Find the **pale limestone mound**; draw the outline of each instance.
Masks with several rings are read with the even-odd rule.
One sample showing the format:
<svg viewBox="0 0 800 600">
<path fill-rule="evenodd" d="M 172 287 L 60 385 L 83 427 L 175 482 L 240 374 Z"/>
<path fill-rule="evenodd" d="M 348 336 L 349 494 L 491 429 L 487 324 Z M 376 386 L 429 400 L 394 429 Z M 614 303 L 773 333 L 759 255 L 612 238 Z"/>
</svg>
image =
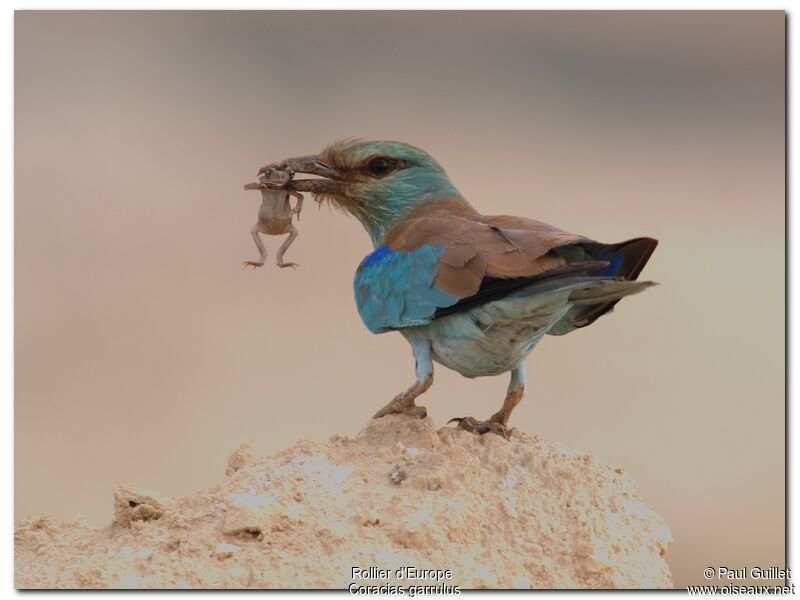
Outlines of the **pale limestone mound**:
<svg viewBox="0 0 800 600">
<path fill-rule="evenodd" d="M 189 497 L 171 499 L 123 485 L 115 495 L 115 521 L 99 530 L 78 522 L 57 523 L 46 517 L 28 518 L 15 533 L 15 575 L 18 588 L 347 588 L 353 581 L 352 567 L 394 570 L 404 568 L 451 570 L 452 578 L 437 583 L 462 588 L 672 588 L 671 574 L 663 558 L 672 537 L 663 519 L 642 503 L 633 482 L 622 470 L 513 429 L 509 440 L 490 434 L 481 437 L 449 427 L 437 430 L 431 420 L 392 415 L 371 422 L 354 440 L 337 436 L 322 444 L 303 441 L 271 458 L 256 458 L 246 445 L 235 451 L 228 462 L 227 477 L 220 485 Z M 397 580 L 393 572 L 389 577 L 354 581 L 363 585 L 433 585 L 433 580 Z"/>
</svg>

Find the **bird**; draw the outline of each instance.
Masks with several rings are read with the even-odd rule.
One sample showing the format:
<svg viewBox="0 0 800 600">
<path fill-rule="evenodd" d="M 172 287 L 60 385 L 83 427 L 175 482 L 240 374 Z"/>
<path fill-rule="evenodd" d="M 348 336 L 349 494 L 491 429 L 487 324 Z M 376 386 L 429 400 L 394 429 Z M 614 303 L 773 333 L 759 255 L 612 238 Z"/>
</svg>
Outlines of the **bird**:
<svg viewBox="0 0 800 600">
<path fill-rule="evenodd" d="M 427 410 L 415 401 L 432 386 L 435 362 L 468 378 L 511 374 L 502 407 L 483 421 L 472 416 L 451 418 L 458 428 L 480 435 L 492 433 L 508 438 L 510 415 L 526 393 L 525 359 L 545 335 L 565 335 L 590 325 L 611 311 L 620 299 L 654 286 L 654 282 L 636 280 L 657 246 L 657 240 L 646 236 L 608 245 L 526 217 L 502 215 L 489 216 L 479 213 L 456 188 L 441 165 L 427 152 L 408 143 L 351 138 L 332 143 L 320 153 L 270 163 L 259 169 L 259 175 L 274 167 L 319 177 L 291 180 L 293 190 L 311 192 L 317 202 L 327 202 L 358 219 L 370 237 L 373 248 L 356 269 L 354 280 L 355 303 L 363 324 L 374 334 L 397 331 L 409 342 L 415 362 L 415 382 L 376 413 L 374 419 L 397 413 L 425 418 Z"/>
</svg>

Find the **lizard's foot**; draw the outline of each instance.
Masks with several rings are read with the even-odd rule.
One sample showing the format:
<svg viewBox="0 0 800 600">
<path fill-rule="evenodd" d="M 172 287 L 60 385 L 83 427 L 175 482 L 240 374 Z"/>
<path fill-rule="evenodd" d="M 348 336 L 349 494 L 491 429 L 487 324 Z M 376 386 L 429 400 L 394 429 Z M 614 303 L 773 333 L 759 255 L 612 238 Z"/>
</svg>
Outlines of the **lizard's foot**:
<svg viewBox="0 0 800 600">
<path fill-rule="evenodd" d="M 375 414 L 373 418 L 377 419 L 390 414 L 405 414 L 423 419 L 427 416 L 427 409 L 414 403 L 413 399 L 409 400 L 401 395 L 393 400 Z"/>
<path fill-rule="evenodd" d="M 243 261 L 242 264 L 244 267 L 251 266 L 255 269 L 264 265 L 264 261 Z"/>
<path fill-rule="evenodd" d="M 506 427 L 501 422 L 490 420 L 484 421 L 480 421 L 472 417 L 463 417 L 461 418 L 453 418 L 447 423 L 457 422 L 459 428 L 469 432 L 481 435 L 491 432 L 501 436 L 505 439 L 508 439 Z"/>
<path fill-rule="evenodd" d="M 299 264 L 292 262 L 278 262 L 277 265 L 278 267 L 283 268 L 291 267 L 291 268 L 295 269 L 300 266 L 299 265 Z"/>
</svg>

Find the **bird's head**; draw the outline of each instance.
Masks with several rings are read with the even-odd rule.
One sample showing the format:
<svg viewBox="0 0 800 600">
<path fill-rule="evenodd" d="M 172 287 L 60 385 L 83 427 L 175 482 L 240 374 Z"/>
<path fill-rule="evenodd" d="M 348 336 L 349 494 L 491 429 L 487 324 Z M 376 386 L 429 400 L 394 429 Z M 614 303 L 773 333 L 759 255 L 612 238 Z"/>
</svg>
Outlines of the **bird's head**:
<svg viewBox="0 0 800 600">
<path fill-rule="evenodd" d="M 320 176 L 324 179 L 294 179 L 290 185 L 294 190 L 312 192 L 318 201 L 327 201 L 356 217 L 364 226 L 376 246 L 380 245 L 386 232 L 395 224 L 420 205 L 431 201 L 445 199 L 464 200 L 439 163 L 423 150 L 405 143 L 389 141 L 367 141 L 355 139 L 333 143 L 319 154 L 288 159 L 262 167 L 260 173 L 275 168 Z"/>
</svg>

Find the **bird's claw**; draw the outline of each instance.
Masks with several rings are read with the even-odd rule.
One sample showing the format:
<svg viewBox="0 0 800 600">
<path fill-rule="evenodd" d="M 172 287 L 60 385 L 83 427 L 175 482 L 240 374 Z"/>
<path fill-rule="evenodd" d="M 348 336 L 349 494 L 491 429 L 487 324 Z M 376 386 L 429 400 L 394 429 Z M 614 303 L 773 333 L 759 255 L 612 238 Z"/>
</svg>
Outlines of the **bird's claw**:
<svg viewBox="0 0 800 600">
<path fill-rule="evenodd" d="M 292 262 L 279 262 L 281 263 L 277 263 L 277 266 L 281 268 L 285 268 L 290 267 L 294 269 L 298 268 L 299 264 Z"/>
<path fill-rule="evenodd" d="M 449 420 L 447 424 L 454 422 L 458 423 L 457 427 L 464 430 L 478 435 L 482 435 L 490 432 L 501 436 L 508 441 L 509 438 L 505 426 L 498 422 L 490 420 L 486 421 L 480 421 L 472 417 L 462 417 Z"/>
<path fill-rule="evenodd" d="M 264 262 L 258 261 L 243 261 L 242 264 L 244 267 L 251 266 L 255 269 L 264 265 Z"/>
</svg>

